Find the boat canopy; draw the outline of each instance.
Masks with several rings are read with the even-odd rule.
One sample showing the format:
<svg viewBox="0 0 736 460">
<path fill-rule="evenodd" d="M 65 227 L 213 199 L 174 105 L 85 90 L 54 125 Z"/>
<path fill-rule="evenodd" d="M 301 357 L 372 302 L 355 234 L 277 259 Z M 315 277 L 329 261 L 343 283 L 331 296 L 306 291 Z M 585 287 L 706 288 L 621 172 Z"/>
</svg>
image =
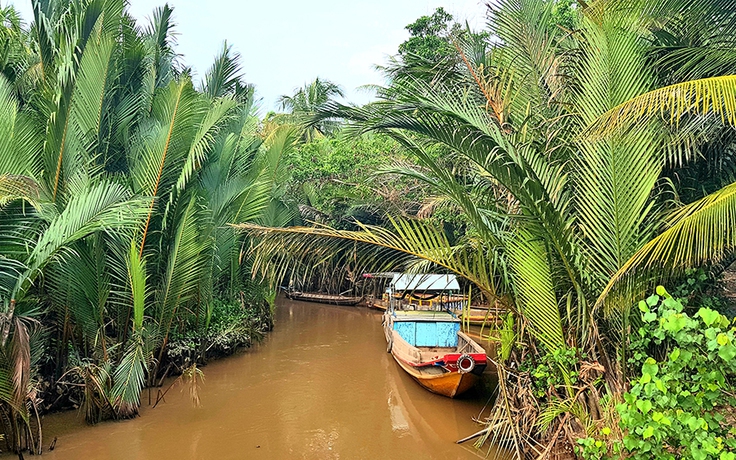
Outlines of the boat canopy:
<svg viewBox="0 0 736 460">
<path fill-rule="evenodd" d="M 434 292 L 459 291 L 460 287 L 455 275 L 447 274 L 395 274 L 391 283 L 391 288 L 396 292 L 415 291 Z"/>
</svg>

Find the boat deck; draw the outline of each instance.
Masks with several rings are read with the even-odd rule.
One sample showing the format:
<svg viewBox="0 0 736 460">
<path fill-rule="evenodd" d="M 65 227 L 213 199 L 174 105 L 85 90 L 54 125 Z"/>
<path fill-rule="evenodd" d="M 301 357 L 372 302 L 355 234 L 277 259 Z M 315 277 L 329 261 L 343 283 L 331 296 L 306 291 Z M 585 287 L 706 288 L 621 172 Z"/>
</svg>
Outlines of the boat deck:
<svg viewBox="0 0 736 460">
<path fill-rule="evenodd" d="M 439 359 L 446 354 L 458 352 L 456 348 L 442 347 L 417 347 L 420 353 L 420 362 L 430 362 Z"/>
<path fill-rule="evenodd" d="M 432 375 L 442 375 L 448 372 L 441 367 L 437 366 L 426 366 L 419 368 L 413 368 L 417 373 L 429 376 Z"/>
</svg>

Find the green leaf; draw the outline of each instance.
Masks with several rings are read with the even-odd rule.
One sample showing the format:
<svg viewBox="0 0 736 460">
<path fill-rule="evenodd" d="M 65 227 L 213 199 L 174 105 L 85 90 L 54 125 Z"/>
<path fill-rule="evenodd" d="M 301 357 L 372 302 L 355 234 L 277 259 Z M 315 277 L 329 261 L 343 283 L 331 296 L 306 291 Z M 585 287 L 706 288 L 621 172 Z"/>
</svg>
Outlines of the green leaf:
<svg viewBox="0 0 736 460">
<path fill-rule="evenodd" d="M 721 315 L 716 311 L 704 307 L 700 308 L 696 315 L 703 319 L 706 326 L 711 326 L 715 321 L 719 319 Z"/>
<path fill-rule="evenodd" d="M 642 374 L 648 374 L 652 376 L 656 376 L 659 370 L 659 367 L 655 359 L 649 357 L 642 366 Z"/>
<path fill-rule="evenodd" d="M 727 344 L 719 349 L 718 354 L 724 361 L 729 361 L 733 360 L 736 355 L 736 347 L 732 344 Z"/>
<path fill-rule="evenodd" d="M 652 405 L 651 401 L 647 400 L 640 400 L 642 399 L 636 401 L 636 406 L 642 413 L 646 414 L 652 409 Z"/>
<path fill-rule="evenodd" d="M 678 332 L 684 328 L 687 324 L 687 318 L 683 315 L 678 313 L 670 316 L 667 318 L 663 326 L 665 330 L 674 333 Z"/>
</svg>

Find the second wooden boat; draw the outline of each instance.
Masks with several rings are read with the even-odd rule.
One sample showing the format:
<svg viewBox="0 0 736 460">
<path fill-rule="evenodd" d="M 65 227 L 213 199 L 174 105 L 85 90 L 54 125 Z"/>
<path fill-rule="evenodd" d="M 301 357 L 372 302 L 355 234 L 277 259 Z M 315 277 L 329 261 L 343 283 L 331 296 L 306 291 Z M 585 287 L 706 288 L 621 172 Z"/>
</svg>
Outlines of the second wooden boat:
<svg viewBox="0 0 736 460">
<path fill-rule="evenodd" d="M 298 291 L 287 291 L 286 296 L 293 300 L 305 301 L 344 306 L 355 306 L 363 300 L 363 297 L 337 295 L 314 293 L 310 293 Z"/>
</svg>

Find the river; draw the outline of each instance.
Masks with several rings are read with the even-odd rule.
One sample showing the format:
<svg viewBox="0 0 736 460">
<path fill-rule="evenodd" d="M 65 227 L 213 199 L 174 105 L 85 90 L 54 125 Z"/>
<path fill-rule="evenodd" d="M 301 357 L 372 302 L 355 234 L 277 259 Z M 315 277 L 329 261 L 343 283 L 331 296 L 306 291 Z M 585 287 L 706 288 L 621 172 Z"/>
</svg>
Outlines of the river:
<svg viewBox="0 0 736 460">
<path fill-rule="evenodd" d="M 455 441 L 481 429 L 470 418 L 478 416 L 490 397 L 481 390 L 465 398 L 453 400 L 427 392 L 402 371 L 387 352 L 379 313 L 362 307 L 338 307 L 280 299 L 276 311 L 275 328 L 262 343 L 234 356 L 215 361 L 204 367 L 205 381 L 200 391 L 201 405 L 194 408 L 186 391 L 174 388 L 156 408 L 148 407 L 146 391 L 141 416 L 132 420 L 86 425 L 79 413 L 71 412 L 49 415 L 44 418 L 44 444 L 58 436 L 55 450 L 42 457 L 51 460 L 82 459 L 136 460 L 189 459 L 456 459 L 479 458 L 472 445 L 456 445 Z"/>
</svg>

